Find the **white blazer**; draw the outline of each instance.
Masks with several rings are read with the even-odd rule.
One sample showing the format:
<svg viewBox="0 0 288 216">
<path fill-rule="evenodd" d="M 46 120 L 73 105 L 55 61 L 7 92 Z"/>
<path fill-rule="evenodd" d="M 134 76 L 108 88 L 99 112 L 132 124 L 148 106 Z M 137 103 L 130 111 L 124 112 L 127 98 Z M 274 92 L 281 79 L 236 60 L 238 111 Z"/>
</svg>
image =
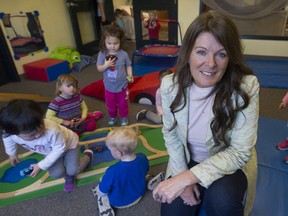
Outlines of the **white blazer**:
<svg viewBox="0 0 288 216">
<path fill-rule="evenodd" d="M 244 215 L 249 215 L 253 207 L 256 189 L 257 167 L 257 157 L 254 145 L 256 145 L 259 113 L 259 84 L 257 78 L 251 74 L 244 77 L 241 88 L 245 90 L 250 98 L 250 102 L 247 108 L 238 114 L 236 118 L 234 128 L 226 134 L 230 141 L 230 146 L 225 148 L 224 144 L 214 148 L 214 142 L 212 138 L 212 132 L 209 126 L 208 128 L 206 140 L 206 146 L 211 156 L 206 160 L 190 169 L 197 177 L 200 181 L 199 184 L 207 188 L 215 181 L 225 175 L 234 173 L 237 169 L 242 169 L 246 175 L 248 182 L 248 186 L 245 206 Z M 178 89 L 177 85 L 172 88 L 173 84 L 172 78 L 173 74 L 163 77 L 160 90 L 162 98 L 163 116 L 163 127 L 162 131 L 164 136 L 165 144 L 169 155 L 169 159 L 166 173 L 166 177 L 170 176 L 174 176 L 188 169 L 187 165 L 190 160 L 190 155 L 187 144 L 189 101 L 189 87 L 185 90 L 187 94 L 186 105 L 181 111 L 175 113 L 175 120 L 178 122 L 176 128 L 169 132 L 169 127 L 170 129 L 175 121 L 169 107 L 176 96 Z M 215 116 L 211 111 L 210 120 Z M 235 101 L 234 95 L 231 100 Z M 240 98 L 240 103 L 243 101 Z"/>
</svg>

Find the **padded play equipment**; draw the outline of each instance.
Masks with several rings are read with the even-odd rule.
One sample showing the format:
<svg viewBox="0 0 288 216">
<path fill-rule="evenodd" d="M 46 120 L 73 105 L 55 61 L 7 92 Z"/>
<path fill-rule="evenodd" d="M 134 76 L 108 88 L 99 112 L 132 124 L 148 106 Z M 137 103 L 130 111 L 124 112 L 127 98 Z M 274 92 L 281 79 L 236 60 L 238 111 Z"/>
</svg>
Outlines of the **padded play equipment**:
<svg viewBox="0 0 288 216">
<path fill-rule="evenodd" d="M 259 80 L 261 87 L 268 88 L 288 88 L 288 59 L 284 57 L 261 56 L 256 56 L 250 55 L 249 56 L 245 56 L 245 60 L 247 64 L 253 71 Z"/>
<path fill-rule="evenodd" d="M 156 92 L 160 85 L 159 75 L 159 71 L 149 73 L 143 76 L 134 77 L 134 81 L 133 83 L 129 83 L 128 87 L 129 91 L 129 98 L 130 102 L 136 102 L 134 103 L 145 104 L 150 105 L 155 104 L 155 96 Z M 82 88 L 80 92 L 84 95 L 95 97 L 99 99 L 104 100 L 104 87 L 103 80 L 98 80 Z M 171 71 L 174 71 L 174 68 L 170 68 Z"/>
<path fill-rule="evenodd" d="M 255 147 L 257 152 L 258 162 L 258 172 L 256 188 L 256 195 L 253 209 L 249 216 L 269 216 L 273 215 L 282 216 L 286 216 L 288 211 L 287 200 L 284 199 L 287 194 L 288 188 L 288 164 L 284 163 L 283 159 L 288 153 L 288 151 L 281 151 L 276 148 L 277 143 L 285 139 L 287 135 L 287 121 L 279 120 L 262 117 L 259 119 L 258 136 L 257 142 Z M 206 216 L 206 215 L 202 208 L 199 216 Z"/>
<path fill-rule="evenodd" d="M 51 81 L 57 79 L 58 76 L 62 74 L 69 74 L 70 72 L 69 65 L 68 61 L 50 58 L 46 58 L 34 62 L 28 63 L 23 65 L 24 70 L 27 78 L 33 80 L 45 81 L 46 82 Z"/>
<path fill-rule="evenodd" d="M 155 104 L 155 96 L 156 92 L 160 85 L 159 75 L 159 71 L 157 72 L 147 74 L 141 78 L 138 82 L 129 89 L 129 97 L 130 101 L 141 104 L 146 104 L 150 105 Z"/>
<path fill-rule="evenodd" d="M 174 67 L 177 59 L 180 47 L 181 46 L 172 45 L 155 44 L 151 45 L 147 45 L 140 49 L 133 52 L 132 57 L 133 74 L 136 76 L 140 76 L 149 73 L 161 70 L 162 69 Z"/>
<path fill-rule="evenodd" d="M 281 151 L 276 148 L 277 143 L 285 139 L 287 135 L 287 121 L 261 117 L 259 120 L 258 139 L 256 144 L 256 148 L 258 160 L 258 173 L 256 190 L 256 194 L 254 206 L 250 216 L 268 216 L 272 215 L 283 216 L 287 215 L 288 209 L 287 200 L 284 199 L 287 194 L 288 188 L 288 164 L 284 163 L 283 158 L 288 155 L 288 151 Z"/>
<path fill-rule="evenodd" d="M 80 93 L 84 95 L 94 97 L 98 99 L 105 100 L 105 90 L 104 86 L 103 79 L 101 79 L 96 81 L 92 83 L 91 83 L 84 87 L 80 90 Z M 130 88 L 138 82 L 141 78 L 142 77 L 134 77 L 134 81 L 133 83 L 129 83 L 128 86 L 129 92 L 130 90 Z M 130 101 L 133 101 L 130 96 L 129 94 Z"/>
</svg>

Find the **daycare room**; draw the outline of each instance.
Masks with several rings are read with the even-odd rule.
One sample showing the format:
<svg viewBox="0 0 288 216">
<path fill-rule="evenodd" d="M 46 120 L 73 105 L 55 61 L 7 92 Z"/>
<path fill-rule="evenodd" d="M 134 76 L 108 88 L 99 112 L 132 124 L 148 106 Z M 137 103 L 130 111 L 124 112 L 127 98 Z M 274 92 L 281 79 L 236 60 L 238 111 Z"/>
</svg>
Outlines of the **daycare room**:
<svg viewBox="0 0 288 216">
<path fill-rule="evenodd" d="M 217 11 L 226 15 L 235 23 L 238 29 L 243 47 L 244 61 L 251 68 L 259 83 L 259 120 L 246 119 L 255 125 L 256 137 L 257 170 L 252 176 L 255 180 L 255 195 L 250 201 L 246 191 L 243 199 L 244 207 L 250 206 L 250 212 L 243 215 L 258 216 L 287 216 L 288 209 L 285 196 L 288 192 L 288 146 L 279 148 L 278 144 L 288 138 L 288 106 L 280 105 L 288 91 L 288 36 L 287 29 L 288 0 L 265 0 L 259 1 L 247 0 L 232 4 L 227 0 L 216 1 L 204 0 L 133 0 L 104 0 L 106 22 L 128 24 L 134 33 L 132 39 L 126 35 L 121 47 L 127 54 L 132 64 L 133 82 L 128 83 L 128 104 L 129 112 L 125 122 L 135 131 L 139 142 L 135 153 L 143 153 L 148 158 L 150 179 L 162 172 L 166 173 L 169 157 L 162 130 L 165 124 L 169 125 L 168 117 L 163 117 L 164 123 L 156 123 L 147 118 L 147 113 L 156 110 L 157 100 L 155 95 L 160 83 L 159 77 L 160 71 L 169 68 L 173 71 L 189 26 L 199 15 L 208 11 Z M 87 149 L 93 152 L 89 167 L 75 177 L 77 186 L 71 193 L 64 192 L 65 178 L 52 178 L 47 170 L 43 170 L 35 177 L 21 175 L 22 170 L 44 159 L 43 155 L 34 153 L 18 145 L 17 153 L 21 161 L 15 166 L 11 166 L 8 156 L 5 152 L 4 143 L 0 139 L 0 215 L 99 215 L 99 202 L 91 190 L 97 186 L 108 167 L 115 165 L 118 161 L 105 144 L 107 134 L 124 125 L 122 116 L 110 125 L 111 115 L 106 105 L 103 75 L 96 66 L 101 47 L 99 43 L 104 25 L 98 12 L 97 0 L 44 0 L 40 1 L 0 0 L 0 110 L 12 99 L 30 99 L 36 101 L 46 111 L 50 103 L 55 97 L 56 79 L 61 75 L 72 75 L 78 80 L 78 89 L 87 105 L 88 113 L 95 117 L 95 129 L 79 134 L 80 157 L 84 157 Z M 153 196 L 153 191 L 147 188 L 139 203 L 127 208 L 113 208 L 116 216 L 160 216 L 161 203 Z M 160 24 L 159 38 L 154 41 L 145 26 L 152 11 L 157 20 Z M 113 14 L 116 9 L 124 11 L 124 22 Z M 207 215 L 202 205 L 197 216 Z M 234 140 L 245 140 L 245 135 L 252 131 L 247 130 L 244 136 Z M 175 118 L 184 119 L 176 114 Z M 167 112 L 168 108 L 164 108 L 163 113 Z M 182 127 L 183 121 L 177 124 Z M 184 116 L 187 123 L 188 116 Z"/>
</svg>

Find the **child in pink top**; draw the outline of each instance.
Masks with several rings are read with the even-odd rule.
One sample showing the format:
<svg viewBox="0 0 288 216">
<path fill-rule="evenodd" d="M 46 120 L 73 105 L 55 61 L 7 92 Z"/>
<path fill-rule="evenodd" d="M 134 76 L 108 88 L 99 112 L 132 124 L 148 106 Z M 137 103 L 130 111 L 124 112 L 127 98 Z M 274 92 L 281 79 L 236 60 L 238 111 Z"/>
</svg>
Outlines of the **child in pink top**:
<svg viewBox="0 0 288 216">
<path fill-rule="evenodd" d="M 287 135 L 286 140 L 282 141 L 283 142 L 278 143 L 277 148 L 280 150 L 288 150 L 288 137 Z M 288 91 L 285 96 L 283 98 L 279 106 L 279 109 L 285 108 L 287 106 L 288 102 Z M 287 164 L 288 162 L 288 156 L 286 156 L 284 160 Z"/>
</svg>

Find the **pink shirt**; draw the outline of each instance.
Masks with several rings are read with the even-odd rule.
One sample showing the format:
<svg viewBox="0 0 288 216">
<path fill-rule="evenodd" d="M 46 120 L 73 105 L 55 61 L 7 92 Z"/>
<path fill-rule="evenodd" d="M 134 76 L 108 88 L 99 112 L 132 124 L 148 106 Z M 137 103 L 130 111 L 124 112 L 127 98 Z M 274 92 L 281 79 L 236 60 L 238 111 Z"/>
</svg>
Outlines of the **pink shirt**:
<svg viewBox="0 0 288 216">
<path fill-rule="evenodd" d="M 190 89 L 189 114 L 188 133 L 188 145 L 192 160 L 199 163 L 210 157 L 209 153 L 205 145 L 207 132 L 209 128 L 210 122 L 210 116 L 215 94 L 207 98 L 205 98 L 210 92 L 213 87 L 203 88 L 199 88 L 193 83 Z"/>
</svg>

